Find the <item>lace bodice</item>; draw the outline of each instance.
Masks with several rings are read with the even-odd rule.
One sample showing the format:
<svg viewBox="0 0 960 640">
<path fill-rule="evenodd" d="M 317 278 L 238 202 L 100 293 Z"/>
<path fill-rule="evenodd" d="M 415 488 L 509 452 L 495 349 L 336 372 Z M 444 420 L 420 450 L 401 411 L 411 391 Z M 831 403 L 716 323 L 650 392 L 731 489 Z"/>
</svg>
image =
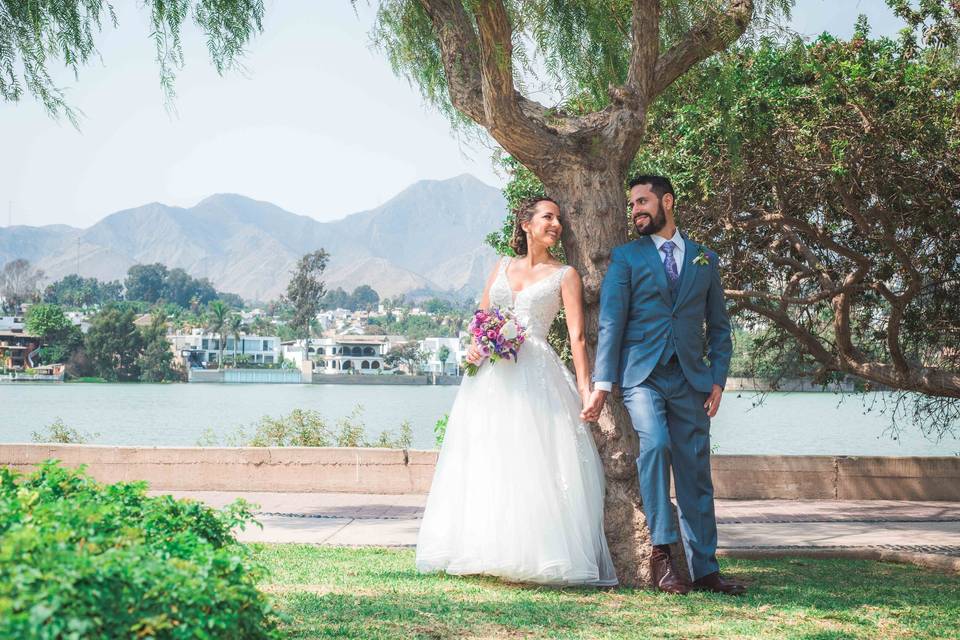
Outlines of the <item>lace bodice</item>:
<svg viewBox="0 0 960 640">
<path fill-rule="evenodd" d="M 514 295 L 506 275 L 506 269 L 511 259 L 506 257 L 500 260 L 497 276 L 491 286 L 489 294 L 490 304 L 502 308 L 511 308 L 517 316 L 519 321 L 527 330 L 527 337 L 545 339 L 551 325 L 561 306 L 561 279 L 569 266 L 562 266 L 554 273 L 527 286 L 516 295 Z"/>
</svg>

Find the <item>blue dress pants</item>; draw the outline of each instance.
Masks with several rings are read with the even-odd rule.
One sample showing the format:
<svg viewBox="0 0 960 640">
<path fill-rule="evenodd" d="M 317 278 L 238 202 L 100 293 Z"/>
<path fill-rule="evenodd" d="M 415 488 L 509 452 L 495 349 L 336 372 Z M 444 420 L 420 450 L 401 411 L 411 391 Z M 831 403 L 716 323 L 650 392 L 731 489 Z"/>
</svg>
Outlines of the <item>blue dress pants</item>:
<svg viewBox="0 0 960 640">
<path fill-rule="evenodd" d="M 637 460 L 640 493 L 653 544 L 672 544 L 682 538 L 691 575 L 695 579 L 717 571 L 719 567 L 716 557 L 717 534 L 710 463 L 709 419 L 703 405 L 708 395 L 693 389 L 686 380 L 676 359 L 664 364 L 659 364 L 642 384 L 622 390 L 624 402 L 639 438 L 639 456 Z M 678 536 L 670 504 L 670 477 L 672 467 L 682 536 Z"/>
</svg>

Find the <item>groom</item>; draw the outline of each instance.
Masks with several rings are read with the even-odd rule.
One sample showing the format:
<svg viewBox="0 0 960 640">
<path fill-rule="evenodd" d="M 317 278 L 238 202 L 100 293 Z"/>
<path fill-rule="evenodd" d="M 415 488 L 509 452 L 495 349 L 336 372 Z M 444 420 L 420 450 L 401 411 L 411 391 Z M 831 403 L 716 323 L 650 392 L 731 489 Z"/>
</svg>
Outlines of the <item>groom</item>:
<svg viewBox="0 0 960 640">
<path fill-rule="evenodd" d="M 709 419 L 717 414 L 732 354 L 731 335 L 715 253 L 680 235 L 673 215 L 675 196 L 669 179 L 658 176 L 638 176 L 630 182 L 629 208 L 640 239 L 615 248 L 601 290 L 598 346 L 594 374 L 594 390 L 581 418 L 595 422 L 614 383 L 619 383 L 634 428 L 639 435 L 640 453 L 637 462 L 641 497 L 652 539 L 651 575 L 657 589 L 682 595 L 694 589 L 741 595 L 746 587 L 721 577 L 715 555 L 717 536 L 710 465 Z M 679 541 L 670 503 L 670 467 L 673 471 L 682 536 L 692 584 L 677 569 L 668 546 Z"/>
</svg>

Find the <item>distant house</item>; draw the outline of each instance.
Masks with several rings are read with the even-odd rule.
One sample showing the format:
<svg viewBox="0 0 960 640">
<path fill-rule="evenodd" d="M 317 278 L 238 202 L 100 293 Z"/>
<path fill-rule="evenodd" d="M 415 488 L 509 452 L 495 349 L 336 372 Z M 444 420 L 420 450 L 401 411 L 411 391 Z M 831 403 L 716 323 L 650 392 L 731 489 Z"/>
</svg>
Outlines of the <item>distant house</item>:
<svg viewBox="0 0 960 640">
<path fill-rule="evenodd" d="M 79 327 L 82 333 L 86 334 L 90 327 L 90 313 L 83 311 L 66 311 L 65 315 L 73 324 Z"/>
<path fill-rule="evenodd" d="M 349 334 L 310 339 L 308 358 L 314 363 L 315 373 L 334 374 L 363 374 L 374 375 L 382 373 L 385 367 L 384 357 L 391 347 L 390 337 L 379 335 L 363 335 Z M 284 357 L 299 364 L 305 360 L 304 350 L 306 343 L 302 340 L 283 344 Z"/>
<path fill-rule="evenodd" d="M 41 338 L 25 333 L 21 330 L 0 331 L 0 363 L 4 369 L 18 371 L 34 367 L 30 355 L 42 346 Z"/>
<path fill-rule="evenodd" d="M 215 365 L 219 356 L 220 339 L 218 335 L 205 332 L 201 329 L 195 329 L 189 334 L 173 334 L 167 336 L 178 364 L 189 367 L 205 367 L 211 364 Z M 227 336 L 224 347 L 224 359 L 228 362 L 238 357 L 250 363 L 261 364 L 274 364 L 280 362 L 282 353 L 280 337 L 273 336 L 241 335 L 239 340 L 235 340 L 233 336 Z"/>
<path fill-rule="evenodd" d="M 25 318 L 21 315 L 14 315 L 12 316 L 0 316 L 0 332 L 23 332 L 25 325 Z"/>
</svg>

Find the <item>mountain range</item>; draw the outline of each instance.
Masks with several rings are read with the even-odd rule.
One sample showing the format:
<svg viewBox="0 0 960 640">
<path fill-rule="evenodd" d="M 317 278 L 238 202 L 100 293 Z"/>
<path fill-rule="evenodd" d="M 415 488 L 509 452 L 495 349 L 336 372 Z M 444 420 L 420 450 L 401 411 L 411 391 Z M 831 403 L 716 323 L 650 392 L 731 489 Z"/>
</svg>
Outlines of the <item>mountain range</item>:
<svg viewBox="0 0 960 640">
<path fill-rule="evenodd" d="M 332 255 L 324 277 L 328 289 L 342 287 L 347 291 L 367 283 L 384 298 L 412 292 L 473 297 L 479 293 L 497 256 L 483 241 L 486 235 L 500 227 L 507 207 L 501 192 L 468 174 L 446 180 L 419 180 L 379 207 L 327 223 L 289 212 L 273 204 L 234 194 L 216 194 L 187 209 L 154 203 L 110 214 L 86 230 L 64 225 L 0 227 L 0 263 L 23 257 L 45 272 L 48 283 L 71 273 L 103 280 L 123 279 L 131 265 L 160 262 L 171 268 L 180 267 L 195 277 L 208 277 L 218 290 L 236 293 L 248 299 L 266 301 L 284 293 L 292 267 L 301 255 L 322 248 Z"/>
</svg>

